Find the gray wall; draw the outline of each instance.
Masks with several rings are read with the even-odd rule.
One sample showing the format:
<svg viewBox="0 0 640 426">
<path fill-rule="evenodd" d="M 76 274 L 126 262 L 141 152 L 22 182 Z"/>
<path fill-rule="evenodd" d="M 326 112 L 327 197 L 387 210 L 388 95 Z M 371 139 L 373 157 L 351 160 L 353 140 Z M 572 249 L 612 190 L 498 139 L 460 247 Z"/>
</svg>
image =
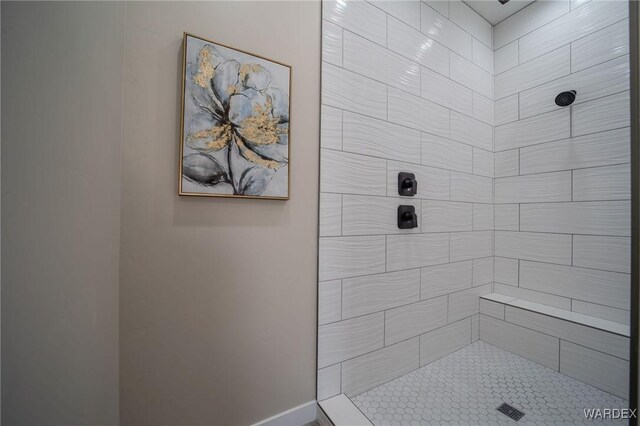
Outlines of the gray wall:
<svg viewBox="0 0 640 426">
<path fill-rule="evenodd" d="M 123 425 L 235 425 L 251 423 L 314 399 L 316 299 L 316 269 L 319 115 L 320 4 L 313 2 L 269 2 L 153 3 L 140 2 L 127 4 L 124 104 L 124 133 L 120 312 L 121 360 L 121 419 Z M 292 65 L 291 201 L 282 201 L 177 197 L 179 114 L 180 51 L 183 31 L 262 55 Z"/>
<path fill-rule="evenodd" d="M 314 399 L 319 115 L 320 4 L 312 2 L 271 2 L 149 3 L 2 3 L 3 99 L 3 211 L 2 308 L 2 397 L 4 424 L 183 425 L 252 423 Z M 290 201 L 179 198 L 176 194 L 180 103 L 181 43 L 183 30 L 293 65 Z"/>
<path fill-rule="evenodd" d="M 124 7 L 117 3 L 2 3 L 2 137 L 3 141 L 2 170 L 2 230 L 2 282 L 2 420 L 4 425 L 113 425 L 118 423 L 118 274 L 121 180 L 121 119 Z"/>
</svg>

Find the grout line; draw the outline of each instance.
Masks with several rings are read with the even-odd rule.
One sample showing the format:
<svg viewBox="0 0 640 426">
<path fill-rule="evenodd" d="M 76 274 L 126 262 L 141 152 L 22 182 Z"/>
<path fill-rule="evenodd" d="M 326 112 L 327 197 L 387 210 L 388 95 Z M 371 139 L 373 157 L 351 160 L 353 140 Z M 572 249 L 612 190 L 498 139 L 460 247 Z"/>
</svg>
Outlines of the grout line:
<svg viewBox="0 0 640 426">
<path fill-rule="evenodd" d="M 484 148 L 481 146 L 473 145 L 467 142 L 454 139 L 450 137 L 428 131 L 415 127 L 407 126 L 406 124 L 402 124 L 386 119 L 363 113 L 364 112 L 349 109 L 342 106 L 337 106 L 323 102 L 321 105 L 345 111 L 349 113 L 358 115 L 396 126 L 443 138 L 465 145 L 478 148 L 487 151 L 491 151 L 490 149 Z M 447 108 L 436 103 L 411 94 L 407 92 L 403 92 L 406 94 L 428 102 L 432 103 L 437 106 L 446 109 L 451 112 L 454 112 L 463 116 L 464 117 L 477 122 L 484 126 L 491 126 L 490 124 L 483 122 L 461 112 Z M 388 99 L 388 90 L 387 92 L 387 101 Z M 601 132 L 593 132 L 597 134 Z"/>
<path fill-rule="evenodd" d="M 401 197 L 399 194 L 396 196 L 395 193 L 398 190 L 394 188 L 395 190 L 393 194 L 389 194 L 389 160 L 385 160 L 385 193 L 387 197 L 393 196 L 393 197 Z M 397 175 L 393 177 L 397 180 Z"/>
<path fill-rule="evenodd" d="M 556 107 L 529 115 L 525 117 L 522 117 L 522 112 L 519 103 L 518 106 L 518 119 L 503 123 L 495 126 L 496 127 L 502 127 L 522 121 L 530 119 L 554 112 L 561 111 L 567 107 Z M 613 89 L 613 91 L 593 98 L 581 99 L 576 98 L 576 100 L 570 108 L 611 97 L 629 92 L 629 88 L 620 90 Z M 528 88 L 527 90 L 507 96 L 495 102 L 499 102 L 513 96 L 519 95 L 529 90 Z M 546 83 L 545 84 L 557 82 L 553 80 Z"/>
<path fill-rule="evenodd" d="M 518 64 L 495 75 L 494 77 L 498 77 L 501 76 L 509 71 L 514 70 L 519 67 L 525 65 L 529 64 L 534 61 L 552 53 L 558 51 L 571 45 L 572 42 L 568 42 L 564 44 L 537 56 L 524 62 L 520 62 L 520 55 L 521 49 L 519 45 L 519 38 L 518 41 Z M 569 74 L 556 78 L 559 79 L 571 74 L 571 72 Z M 606 62 L 611 59 L 606 60 L 600 63 Z M 506 47 L 509 43 L 501 48 Z M 569 54 L 569 61 L 571 57 Z M 505 96 L 499 99 L 503 99 Z M 538 85 L 533 87 L 540 86 Z"/>
<path fill-rule="evenodd" d="M 619 359 L 625 359 L 620 357 L 588 346 L 582 345 L 555 335 L 532 328 L 516 323 L 505 320 L 501 320 L 508 324 L 539 333 L 564 341 L 610 356 Z M 513 308 L 520 309 L 536 313 L 563 321 L 571 322 L 572 323 L 582 325 L 596 330 L 600 330 L 608 333 L 623 337 L 629 337 L 613 332 L 593 327 L 580 323 L 576 323 L 573 321 L 562 319 L 548 315 L 544 314 L 524 308 L 509 305 Z M 494 317 L 490 317 L 498 320 L 500 319 Z M 486 315 L 485 313 L 480 315 Z"/>
<path fill-rule="evenodd" d="M 324 236 L 320 237 L 324 240 L 337 239 L 341 238 L 346 239 L 364 237 L 381 237 L 424 236 L 425 238 L 428 236 L 433 236 L 433 237 L 444 234 L 484 234 L 493 232 L 495 231 L 491 229 L 475 230 L 470 229 L 466 230 L 442 230 L 427 232 L 405 232 L 389 233 L 367 234 L 352 234 L 339 236 L 335 235 Z M 550 232 L 531 232 L 529 233 L 543 234 L 568 235 L 565 233 L 562 234 Z M 476 258 L 490 257 L 491 255 L 480 256 Z M 433 265 L 425 265 L 421 267 L 431 266 Z M 506 232 L 517 232 L 515 231 L 503 231 Z M 609 236 L 607 235 L 596 235 L 599 236 Z M 589 235 L 587 234 L 577 234 L 580 235 Z M 416 269 L 417 267 L 413 268 L 407 268 L 410 269 Z M 470 202 L 465 204 L 471 204 Z M 470 260 L 475 258 L 471 258 Z"/>
<path fill-rule="evenodd" d="M 342 321 L 343 315 L 343 302 L 344 298 L 343 293 L 343 286 L 342 279 L 338 281 L 340 281 L 340 321 Z"/>
<path fill-rule="evenodd" d="M 512 284 L 505 283 L 498 281 L 496 281 L 493 283 L 516 289 L 520 289 L 528 291 L 528 292 L 537 293 L 547 296 L 551 296 L 557 299 L 565 299 L 571 303 L 571 300 L 577 301 L 598 306 L 599 307 L 622 311 L 629 312 L 629 310 L 624 309 L 599 303 L 581 299 L 564 296 L 535 289 L 524 287 L 520 287 L 516 285 Z M 509 296 L 517 299 L 519 298 L 523 300 L 541 304 L 546 304 L 544 303 L 531 301 L 523 297 Z M 548 306 L 566 310 L 566 309 L 558 306 L 552 305 L 546 305 Z M 622 325 L 628 325 L 627 323 Z"/>
<path fill-rule="evenodd" d="M 343 151 L 344 147 L 344 110 L 340 109 L 341 131 L 340 150 Z"/>
<path fill-rule="evenodd" d="M 586 3 L 581 6 L 577 8 L 572 10 L 571 8 L 567 11 L 556 17 L 550 20 L 546 21 L 538 27 L 537 27 L 526 33 L 508 42 L 504 45 L 499 47 L 501 48 L 514 41 L 519 40 L 524 37 L 534 32 L 555 21 L 569 14 L 575 10 L 577 10 L 588 3 Z M 494 25 L 494 28 L 511 17 L 516 14 L 514 13 L 508 17 Z M 517 13 L 521 12 L 534 3 L 532 2 L 524 8 L 515 13 Z M 600 30 L 596 30 L 588 34 L 590 34 Z M 573 41 L 580 40 L 578 39 Z"/>
<path fill-rule="evenodd" d="M 344 194 L 340 194 L 340 222 L 340 236 L 345 236 L 344 233 L 344 205 L 343 201 L 344 197 Z"/>
<path fill-rule="evenodd" d="M 586 267 L 582 266 L 575 266 L 570 264 L 562 263 L 556 263 L 544 261 L 528 259 L 524 258 L 517 258 L 506 256 L 495 256 L 506 259 L 517 260 L 520 262 L 526 262 L 542 264 L 556 266 L 563 266 L 563 267 L 580 269 L 598 271 L 603 272 L 607 272 L 616 274 L 629 275 L 630 273 L 621 272 L 602 269 Z M 502 232 L 517 232 L 515 231 L 499 231 Z"/>
<path fill-rule="evenodd" d="M 495 152 L 502 152 L 522 148 L 527 148 L 555 142 L 558 143 L 566 141 L 573 141 L 579 138 L 611 132 L 627 129 L 630 127 L 628 125 L 620 127 L 602 130 L 577 135 L 570 137 L 564 137 L 535 143 L 519 146 L 510 147 L 505 149 L 502 149 Z"/>
<path fill-rule="evenodd" d="M 535 234 L 560 235 L 572 235 L 598 237 L 621 238 L 631 239 L 629 235 L 595 234 L 575 232 L 558 232 L 550 231 L 528 230 L 493 230 L 491 229 L 477 230 L 468 229 L 470 230 L 442 230 L 427 232 L 402 232 L 394 233 L 362 234 L 354 234 L 339 236 L 323 236 L 320 238 L 327 240 L 341 238 L 345 239 L 349 238 L 368 237 L 378 237 L 389 236 L 393 237 L 410 236 L 435 236 L 446 233 L 451 234 L 482 234 L 496 231 L 501 232 L 519 232 Z M 564 204 L 562 203 L 546 203 L 549 204 Z M 488 256 L 481 256 L 477 258 L 490 257 Z M 588 203 L 586 202 L 573 202 L 576 203 Z M 614 201 L 615 203 L 619 203 L 621 201 Z M 570 204 L 570 202 L 566 202 L 565 204 Z M 431 265 L 423 265 L 426 266 L 433 266 Z M 541 204 L 545 203 L 537 203 Z M 416 268 L 408 268 L 412 269 Z"/>
<path fill-rule="evenodd" d="M 387 260 L 388 254 L 387 256 L 388 250 L 388 235 L 386 235 L 384 236 L 385 240 L 385 247 L 384 251 L 385 257 L 385 272 L 388 272 L 388 258 Z"/>
<path fill-rule="evenodd" d="M 367 352 L 339 361 L 337 361 L 332 364 L 323 367 L 319 367 L 318 370 L 326 368 L 339 363 L 344 363 L 348 361 L 368 355 L 378 351 L 398 345 L 414 339 L 418 339 L 422 336 L 436 331 L 448 326 L 454 324 L 470 319 L 474 314 L 470 315 L 455 321 L 451 322 L 417 335 L 415 335 L 389 345 L 390 346 L 383 346 Z"/>
<path fill-rule="evenodd" d="M 419 301 L 422 301 L 422 268 L 420 268 L 419 271 Z"/>
<path fill-rule="evenodd" d="M 471 318 L 470 325 L 470 332 L 471 342 L 472 344 L 474 340 L 473 339 L 473 318 Z M 478 314 L 479 316 L 479 313 Z"/>
<path fill-rule="evenodd" d="M 482 44 L 484 46 L 492 50 L 493 50 L 493 46 L 489 46 L 470 32 L 450 19 L 450 7 L 449 10 L 449 17 L 443 15 L 438 11 L 433 8 L 428 4 L 421 1 L 421 8 L 424 4 L 424 6 L 428 7 L 433 10 L 436 14 L 440 16 L 451 24 L 460 29 Z M 421 26 L 420 33 L 430 38 L 432 38 L 422 32 L 422 21 Z M 478 14 L 485 22 L 491 25 L 486 19 Z M 473 13 L 478 13 L 472 9 Z M 447 3 L 447 6 L 450 6 L 450 3 Z M 491 44 L 493 45 L 493 41 Z"/>
<path fill-rule="evenodd" d="M 387 347 L 386 342 L 386 310 L 384 310 L 382 311 L 383 315 L 383 348 L 386 347 Z"/>
<path fill-rule="evenodd" d="M 568 318 L 539 311 L 535 309 L 512 304 L 516 300 L 523 300 L 530 303 L 535 303 L 540 305 L 549 306 L 538 302 L 527 301 L 526 299 L 517 298 L 507 302 L 501 302 L 490 299 L 485 299 L 494 303 L 503 304 L 506 308 L 507 306 L 513 309 L 517 309 L 533 313 L 539 315 L 552 318 L 592 329 L 603 331 L 612 334 L 628 338 L 630 336 L 618 332 L 577 321 Z M 579 314 L 582 315 L 592 317 L 602 321 L 613 322 L 620 325 L 626 325 L 612 321 L 586 314 Z M 568 312 L 575 312 L 571 310 L 556 308 Z M 504 320 L 516 325 L 520 325 L 510 321 Z M 480 295 L 481 300 L 485 298 Z M 553 336 L 559 338 L 559 336 Z"/>
<path fill-rule="evenodd" d="M 568 44 L 570 45 L 581 40 L 586 38 L 621 22 L 628 19 L 628 16 L 625 17 L 598 29 L 593 29 L 588 33 L 582 36 L 570 41 Z M 523 63 L 527 63 L 533 60 L 537 59 L 551 51 L 546 51 L 548 52 L 541 53 L 537 56 L 533 57 Z M 545 26 L 553 21 L 553 20 L 542 25 Z M 520 40 L 525 36 L 522 36 L 517 39 Z M 555 19 L 560 19 L 563 15 Z M 587 4 L 586 2 L 583 6 Z M 543 27 L 537 28 L 539 29 Z M 576 10 L 578 9 L 573 9 Z"/>
<path fill-rule="evenodd" d="M 613 200 L 585 200 L 569 201 L 547 202 L 520 202 L 521 205 L 530 205 L 551 204 L 571 204 L 576 205 L 590 203 L 597 203 L 618 204 L 630 201 L 629 199 L 615 199 Z M 606 235 L 604 234 L 590 234 L 593 235 Z M 574 232 L 565 232 L 568 233 L 576 233 Z M 575 234 L 580 234 L 579 232 Z"/>
<path fill-rule="evenodd" d="M 446 323 L 449 324 L 449 317 L 450 299 L 450 294 L 447 294 L 446 301 Z"/>
<path fill-rule="evenodd" d="M 518 175 L 502 176 L 494 178 L 494 181 L 501 180 L 499 181 L 504 181 L 509 179 L 513 180 L 522 177 L 534 177 L 542 175 L 553 174 L 558 174 L 562 173 L 567 174 L 566 172 L 571 172 L 577 169 L 569 169 L 567 170 L 559 170 L 547 171 L 536 173 L 531 173 L 523 175 Z M 511 202 L 503 203 L 505 202 L 495 203 L 498 204 L 510 204 L 516 202 Z M 568 202 L 573 200 L 566 200 L 564 201 L 554 201 L 557 202 Z M 553 201 L 539 201 L 543 203 L 550 202 L 555 202 Z M 588 167 L 585 169 L 589 169 L 592 167 Z M 531 203 L 538 203 L 536 202 L 528 202 Z M 600 201 L 605 201 L 604 199 Z M 519 158 L 519 152 L 518 155 Z"/>
<path fill-rule="evenodd" d="M 572 234 L 571 237 L 571 266 L 574 266 L 574 244 L 575 246 L 574 239 L 575 235 Z"/>
<path fill-rule="evenodd" d="M 570 172 L 570 183 L 571 193 L 571 197 L 570 201 L 573 202 L 574 202 L 574 172 L 572 169 Z"/>
<path fill-rule="evenodd" d="M 559 339 L 558 337 L 558 366 L 557 370 L 559 373 L 561 364 L 560 357 L 561 359 L 561 353 L 562 339 Z M 505 318 L 506 320 L 506 317 Z"/>
<path fill-rule="evenodd" d="M 572 171 L 586 170 L 602 168 L 611 167 L 621 166 L 630 164 L 628 161 L 623 163 L 615 163 L 599 165 L 581 167 L 577 167 L 566 169 L 562 169 L 546 171 L 536 172 L 510 176 L 503 176 L 506 177 L 525 176 L 529 176 L 547 173 L 552 173 Z M 602 201 L 608 201 L 606 200 L 599 200 Z"/>
<path fill-rule="evenodd" d="M 578 78 L 578 75 L 583 73 L 586 75 L 590 75 L 586 72 L 592 73 L 594 68 L 612 62 L 618 61 L 622 58 L 629 55 L 628 54 L 624 54 L 583 69 L 572 74 L 568 74 L 549 80 L 543 82 L 534 86 L 529 87 L 507 95 L 505 95 L 493 101 L 497 102 L 502 101 L 517 94 L 519 95 L 524 93 L 533 91 L 535 89 L 539 90 L 545 86 L 557 85 L 559 80 L 568 80 L 568 77 L 574 77 L 574 79 Z M 524 119 L 540 115 L 546 112 L 557 111 L 563 109 L 560 107 L 554 107 L 544 112 L 534 114 L 527 117 L 522 117 L 519 113 L 519 119 Z M 603 95 L 586 101 L 579 99 L 575 105 L 577 105 L 593 100 L 608 96 L 609 95 Z M 611 94 L 624 92 L 629 90 L 628 88 L 626 89 L 611 93 Z"/>
<path fill-rule="evenodd" d="M 475 92 L 488 99 L 494 101 L 491 98 L 478 91 L 478 87 L 471 87 L 464 83 L 449 76 L 445 76 L 438 71 L 426 66 L 419 62 L 398 53 L 368 39 L 358 34 L 347 29 L 343 29 L 343 33 L 350 33 L 356 36 L 364 39 L 386 50 L 391 56 L 396 55 L 409 60 L 415 65 L 426 68 L 471 91 Z M 382 84 L 390 84 L 375 78 L 344 66 L 339 66 L 323 60 L 323 63 L 336 67 Z M 488 74 L 493 78 L 492 74 L 478 66 L 462 56 L 454 52 L 447 48 L 449 55 L 449 69 L 451 69 L 451 54 L 455 54 L 468 62 L 473 66 L 479 69 L 483 73 Z M 427 99 L 408 91 L 405 86 L 391 86 L 406 93 L 419 97 L 447 108 L 450 108 L 434 101 Z M 396 78 L 394 82 L 399 81 Z"/>
</svg>

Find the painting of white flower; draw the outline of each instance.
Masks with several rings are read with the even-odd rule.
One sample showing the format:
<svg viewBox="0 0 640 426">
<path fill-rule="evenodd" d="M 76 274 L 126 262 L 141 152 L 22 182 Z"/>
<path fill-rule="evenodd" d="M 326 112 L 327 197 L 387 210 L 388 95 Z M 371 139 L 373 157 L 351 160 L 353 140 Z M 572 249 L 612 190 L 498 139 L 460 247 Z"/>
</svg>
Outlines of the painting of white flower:
<svg viewBox="0 0 640 426">
<path fill-rule="evenodd" d="M 289 100 L 291 68 L 286 65 L 197 37 L 185 33 L 184 41 L 183 98 L 179 195 L 192 195 L 284 199 L 289 199 Z"/>
</svg>

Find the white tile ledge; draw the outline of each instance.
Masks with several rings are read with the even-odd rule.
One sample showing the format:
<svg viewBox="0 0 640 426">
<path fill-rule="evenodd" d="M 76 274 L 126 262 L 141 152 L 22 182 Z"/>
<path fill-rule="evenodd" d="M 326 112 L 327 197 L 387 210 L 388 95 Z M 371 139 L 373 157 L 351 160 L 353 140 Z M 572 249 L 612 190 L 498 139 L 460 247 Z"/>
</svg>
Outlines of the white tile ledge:
<svg viewBox="0 0 640 426">
<path fill-rule="evenodd" d="M 546 315 L 563 320 L 583 325 L 626 337 L 630 337 L 630 326 L 584 314 L 574 312 L 538 303 L 531 302 L 495 293 L 491 293 L 480 297 L 484 299 L 489 300 L 522 309 Z"/>
<path fill-rule="evenodd" d="M 509 296 L 504 295 L 497 293 L 491 293 L 481 296 L 481 298 L 482 298 L 496 302 L 506 304 L 514 300 L 516 300 L 516 298 Z"/>
<path fill-rule="evenodd" d="M 332 423 L 337 426 L 372 426 L 372 424 L 367 418 L 351 401 L 346 395 L 341 394 L 319 402 L 319 404 Z"/>
</svg>

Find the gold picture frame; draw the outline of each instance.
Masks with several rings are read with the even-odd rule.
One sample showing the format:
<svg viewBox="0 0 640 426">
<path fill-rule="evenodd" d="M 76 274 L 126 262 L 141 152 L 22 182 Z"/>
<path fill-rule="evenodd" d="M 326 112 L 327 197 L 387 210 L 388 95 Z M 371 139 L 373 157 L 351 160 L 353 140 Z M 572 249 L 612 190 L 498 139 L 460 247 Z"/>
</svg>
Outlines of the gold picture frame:
<svg viewBox="0 0 640 426">
<path fill-rule="evenodd" d="M 193 196 L 285 200 L 290 199 L 290 164 L 291 66 L 253 53 L 238 49 L 185 32 L 183 36 L 183 49 L 178 192 L 179 196 Z"/>
</svg>

